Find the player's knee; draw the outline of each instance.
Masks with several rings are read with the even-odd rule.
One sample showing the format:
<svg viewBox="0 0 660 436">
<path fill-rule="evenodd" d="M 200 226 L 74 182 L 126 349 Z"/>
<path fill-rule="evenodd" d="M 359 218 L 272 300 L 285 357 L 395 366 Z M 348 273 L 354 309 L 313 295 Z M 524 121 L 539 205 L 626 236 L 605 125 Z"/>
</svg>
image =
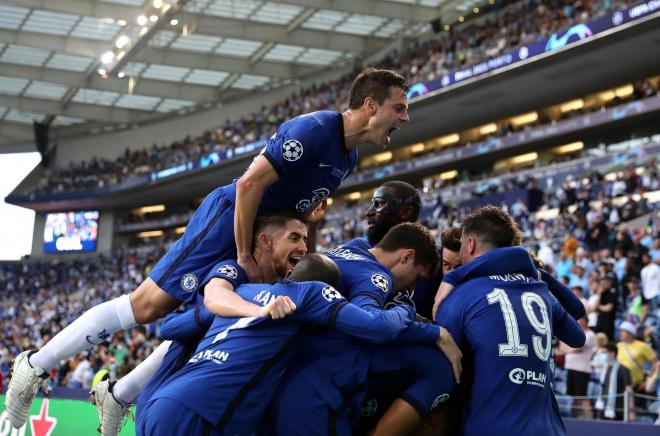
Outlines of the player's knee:
<svg viewBox="0 0 660 436">
<path fill-rule="evenodd" d="M 146 324 L 151 323 L 163 317 L 180 305 L 180 301 L 171 296 L 162 290 L 151 280 L 147 279 L 130 295 L 132 308 L 136 322 L 140 324 Z"/>
</svg>

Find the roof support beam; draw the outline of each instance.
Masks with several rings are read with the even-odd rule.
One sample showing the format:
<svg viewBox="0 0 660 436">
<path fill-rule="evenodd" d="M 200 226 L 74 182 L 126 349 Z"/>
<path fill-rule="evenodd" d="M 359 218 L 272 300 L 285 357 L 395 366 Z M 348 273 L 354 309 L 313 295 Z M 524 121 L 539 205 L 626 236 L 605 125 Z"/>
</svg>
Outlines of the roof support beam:
<svg viewBox="0 0 660 436">
<path fill-rule="evenodd" d="M 272 24 L 213 16 L 207 14 L 179 11 L 176 16 L 181 26 L 185 24 L 196 29 L 195 34 L 245 39 L 269 42 L 300 45 L 305 47 L 327 49 L 358 54 L 375 51 L 387 44 L 387 39 L 348 34 L 340 34 L 311 29 L 297 28 L 290 29 L 285 25 Z M 149 9 L 87 0 L 17 0 L 16 2 L 26 7 L 37 8 L 53 11 L 105 18 L 121 19 L 134 24 L 136 18 Z M 386 6 L 374 0 L 364 0 L 369 4 L 368 8 L 351 6 L 354 3 L 360 5 L 362 1 L 345 0 L 341 1 L 331 0 L 287 0 L 286 3 L 306 5 L 305 3 L 317 3 L 328 9 L 342 9 L 332 5 L 336 3 L 361 13 L 365 13 L 394 18 L 409 19 L 410 10 L 437 11 L 433 8 L 388 2 Z M 422 16 L 419 21 L 427 21 L 433 18 L 429 13 L 414 12 L 415 16 Z"/>
<path fill-rule="evenodd" d="M 427 22 L 439 16 L 439 8 L 414 4 L 408 4 L 391 1 L 371 0 L 362 0 L 358 1 L 352 0 L 285 0 L 286 3 L 311 8 L 336 10 L 344 12 L 371 15 L 404 20 Z"/>
<path fill-rule="evenodd" d="M 319 71 L 319 67 L 293 65 L 285 63 L 261 61 L 253 65 L 249 59 L 211 54 L 204 54 L 177 50 L 146 47 L 140 51 L 140 62 L 154 63 L 187 68 L 197 68 L 221 71 L 232 73 L 243 73 L 261 75 L 283 79 L 308 75 Z M 110 48 L 109 44 L 85 39 L 42 34 L 33 32 L 22 31 L 0 30 L 0 42 L 50 49 L 74 55 L 90 57 L 97 59 Z"/>
<path fill-rule="evenodd" d="M 134 94 L 201 102 L 213 100 L 215 88 L 211 86 L 196 85 L 177 82 L 139 78 L 133 90 Z M 45 69 L 41 67 L 19 65 L 0 63 L 0 71 L 3 75 L 44 81 L 66 85 L 72 87 L 80 87 L 85 83 L 86 77 L 84 73 L 74 72 L 55 69 Z M 96 74 L 85 87 L 106 91 L 117 92 L 121 94 L 129 94 L 129 78 L 120 79 L 115 77 L 102 78 Z"/>
<path fill-rule="evenodd" d="M 0 96 L 0 106 L 10 107 L 25 111 L 49 115 L 72 117 L 100 121 L 108 123 L 138 123 L 154 117 L 153 112 L 142 111 L 88 104 L 71 102 L 66 108 L 62 108 L 60 102 L 51 100 L 24 97 L 6 96 Z"/>
</svg>

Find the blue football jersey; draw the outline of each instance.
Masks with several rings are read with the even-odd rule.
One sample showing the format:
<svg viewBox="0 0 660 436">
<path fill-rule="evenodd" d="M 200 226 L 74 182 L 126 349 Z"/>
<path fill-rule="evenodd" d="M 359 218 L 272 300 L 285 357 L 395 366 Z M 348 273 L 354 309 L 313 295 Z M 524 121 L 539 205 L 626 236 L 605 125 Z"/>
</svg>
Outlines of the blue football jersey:
<svg viewBox="0 0 660 436">
<path fill-rule="evenodd" d="M 310 211 L 324 199 L 332 194 L 356 166 L 358 159 L 357 149 L 346 150 L 342 114 L 331 111 L 319 111 L 299 116 L 283 123 L 269 141 L 262 154 L 270 163 L 279 175 L 279 179 L 265 190 L 261 204 L 261 210 L 288 208 L 297 210 L 301 214 Z"/>
<path fill-rule="evenodd" d="M 183 368 L 152 395 L 151 399 L 166 398 L 175 400 L 219 427 L 218 430 L 233 434 L 250 434 L 263 409 L 288 361 L 296 350 L 305 322 L 332 327 L 339 308 L 346 302 L 337 291 L 321 282 L 297 282 L 283 281 L 274 285 L 248 284 L 238 287 L 237 292 L 246 300 L 261 305 L 266 305 L 278 296 L 289 296 L 297 306 L 297 310 L 289 318 L 274 321 L 268 318 L 255 317 L 243 318 L 215 318 L 205 337 L 200 342 L 195 352 Z"/>
<path fill-rule="evenodd" d="M 249 281 L 243 268 L 238 264 L 236 260 L 231 259 L 229 260 L 223 260 L 214 265 L 206 276 L 202 281 L 200 288 L 201 290 L 212 278 L 219 278 L 228 281 L 235 289 Z"/>
<path fill-rule="evenodd" d="M 442 280 L 442 275 L 438 274 L 422 281 L 416 285 L 414 289 L 409 289 L 391 293 L 388 297 L 385 307 L 390 308 L 400 304 L 406 304 L 415 308 L 417 313 L 426 318 L 432 319 L 432 309 L 435 295 Z M 351 249 L 368 250 L 372 247 L 367 238 L 363 237 L 355 238 L 343 245 L 343 247 Z"/>
<path fill-rule="evenodd" d="M 370 353 L 368 348 L 353 338 L 338 332 L 324 332 L 309 339 L 292 365 L 291 371 L 286 377 L 302 376 L 307 379 L 325 402 L 337 411 L 346 404 L 350 410 L 352 419 L 357 420 L 365 391 L 358 388 L 365 385 L 369 369 Z M 340 282 L 338 290 L 352 303 L 366 310 L 379 310 L 383 308 L 393 288 L 393 278 L 387 268 L 383 265 L 368 251 L 354 247 L 341 246 L 324 253 L 336 263 L 340 271 Z M 437 327 L 412 322 L 399 337 L 407 333 L 404 342 L 417 343 L 432 343 L 438 338 Z M 347 395 L 351 391 L 355 395 Z"/>
<path fill-rule="evenodd" d="M 449 330 L 458 345 L 471 356 L 474 369 L 472 392 L 465 425 L 465 435 L 510 435 L 514 434 L 559 435 L 566 433 L 559 414 L 551 387 L 552 377 L 551 363 L 552 341 L 554 333 L 577 346 L 582 333 L 577 324 L 565 311 L 543 282 L 521 273 L 505 273 L 475 278 L 459 284 L 441 305 L 435 321 Z M 494 264 L 506 262 L 506 258 L 493 257 Z"/>
</svg>

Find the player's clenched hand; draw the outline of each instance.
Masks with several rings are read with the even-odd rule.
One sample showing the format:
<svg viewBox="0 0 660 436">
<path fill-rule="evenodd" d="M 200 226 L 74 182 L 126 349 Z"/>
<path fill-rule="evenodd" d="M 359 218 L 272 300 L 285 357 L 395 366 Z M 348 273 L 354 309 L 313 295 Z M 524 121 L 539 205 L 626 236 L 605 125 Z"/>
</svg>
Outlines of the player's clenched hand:
<svg viewBox="0 0 660 436">
<path fill-rule="evenodd" d="M 250 283 L 263 283 L 263 278 L 261 272 L 254 258 L 251 254 L 247 256 L 238 256 L 237 262 L 245 271 L 248 277 Z"/>
<path fill-rule="evenodd" d="M 451 336 L 450 332 L 443 327 L 440 327 L 440 337 L 436 343 L 439 348 L 447 358 L 452 366 L 455 378 L 458 384 L 460 381 L 460 375 L 462 371 L 461 361 L 462 357 L 462 353 Z"/>
<path fill-rule="evenodd" d="M 266 316 L 270 315 L 271 318 L 275 320 L 284 318 L 292 314 L 297 308 L 294 302 L 287 296 L 278 296 L 277 298 L 263 308 L 264 314 L 261 316 Z"/>
</svg>

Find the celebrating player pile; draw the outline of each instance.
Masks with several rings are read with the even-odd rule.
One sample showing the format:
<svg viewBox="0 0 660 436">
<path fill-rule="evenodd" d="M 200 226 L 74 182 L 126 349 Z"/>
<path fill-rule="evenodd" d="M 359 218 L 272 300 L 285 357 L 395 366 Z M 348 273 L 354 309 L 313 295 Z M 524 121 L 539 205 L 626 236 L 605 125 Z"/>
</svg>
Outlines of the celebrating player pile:
<svg viewBox="0 0 660 436">
<path fill-rule="evenodd" d="M 401 181 L 381 185 L 366 215 L 370 226 L 368 239 L 357 239 L 324 255 L 306 254 L 308 245 L 314 246 L 316 225 L 323 214 L 325 201 L 358 164 L 357 146 L 370 143 L 385 149 L 393 131 L 408 123 L 407 85 L 402 76 L 387 70 L 366 69 L 353 81 L 346 112 L 318 111 L 284 122 L 242 177 L 211 192 L 196 211 L 184 233 L 134 292 L 90 309 L 39 350 L 25 351 L 16 357 L 6 399 L 9 418 L 15 429 L 24 425 L 31 402 L 53 365 L 106 340 L 115 332 L 165 317 L 185 302 L 188 311 L 169 315 L 162 327 L 163 344 L 123 380 L 100 382 L 93 392 L 103 435 L 116 435 L 133 401 L 138 401 L 138 435 L 191 434 L 351 434 L 357 427 L 380 434 L 408 434 L 432 411 L 449 398 L 460 376 L 462 354 L 451 336 L 460 338 L 459 344 L 476 362 L 474 387 L 488 393 L 477 401 L 478 408 L 490 408 L 498 401 L 488 383 L 504 383 L 511 407 L 521 397 L 528 404 L 551 404 L 548 357 L 553 333 L 573 347 L 585 339 L 574 330 L 577 325 L 552 296 L 551 290 L 565 306 L 573 304 L 561 288 L 545 286 L 525 251 L 500 252 L 496 249 L 517 244 L 514 232 L 492 241 L 489 223 L 464 227 L 459 256 L 466 265 L 453 271 L 442 286 L 455 285 L 436 315 L 431 309 L 441 274 L 456 266 L 448 256 L 458 247 L 445 247 L 441 263 L 431 232 L 416 222 L 421 202 L 415 188 Z M 524 434 L 561 434 L 563 427 L 551 409 L 538 407 L 528 412 L 545 416 L 537 424 L 517 424 Z M 373 421 L 358 422 L 364 399 L 388 393 Z M 480 415 L 471 409 L 465 429 L 479 435 L 486 420 L 509 419 L 493 411 Z M 381 390 L 375 381 L 381 374 L 402 374 Z M 479 314 L 488 312 L 488 320 L 498 315 L 505 323 L 490 322 L 482 328 Z M 522 299 L 523 312 L 511 309 L 510 299 Z M 416 321 L 416 313 L 434 318 L 438 324 Z M 511 375 L 517 367 L 526 375 L 526 383 Z M 498 358 L 505 362 L 483 369 L 481 358 L 493 363 Z M 499 344 L 499 354 L 491 356 L 492 344 Z M 501 254 L 492 260 L 490 250 Z M 529 372 L 537 383 L 531 386 Z M 491 429 L 508 428 L 504 423 Z"/>
</svg>

